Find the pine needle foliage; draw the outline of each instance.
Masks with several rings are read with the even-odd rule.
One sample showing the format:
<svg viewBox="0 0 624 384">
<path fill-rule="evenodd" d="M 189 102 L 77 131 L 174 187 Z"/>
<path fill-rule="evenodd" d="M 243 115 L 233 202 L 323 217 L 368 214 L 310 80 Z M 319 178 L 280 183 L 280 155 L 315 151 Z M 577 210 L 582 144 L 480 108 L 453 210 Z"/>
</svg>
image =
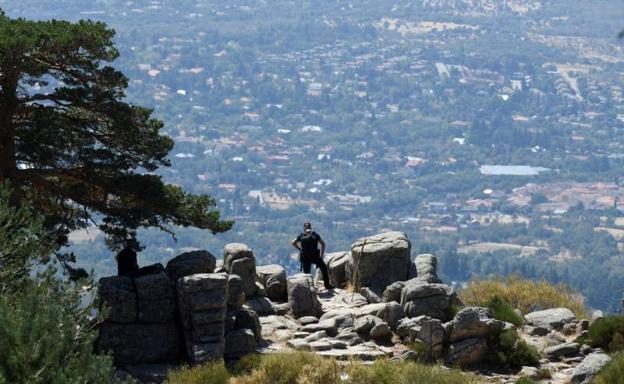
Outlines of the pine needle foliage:
<svg viewBox="0 0 624 384">
<path fill-rule="evenodd" d="M 14 208 L 7 202 L 11 192 L 5 187 L 0 187 L 0 285 L 0 384 L 14 384 L 115 383 L 112 361 L 109 356 L 94 354 L 97 320 L 89 317 L 94 307 L 82 304 L 87 292 L 82 286 L 90 282 L 84 281 L 79 285 L 58 280 L 55 271 L 51 267 L 34 277 L 30 267 L 45 258 L 54 245 L 48 242 L 47 232 L 43 226 L 43 219 L 28 207 Z"/>
<path fill-rule="evenodd" d="M 58 20 L 40 21 L 10 18 L 0 11 L 0 138 L 0 182 L 10 180 L 15 188 L 11 197 L 12 206 L 18 206 L 26 199 L 45 216 L 47 226 L 62 232 L 85 227 L 100 218 L 99 227 L 114 238 L 123 238 L 132 230 L 141 227 L 156 227 L 173 234 L 174 226 L 191 226 L 216 232 L 227 231 L 233 222 L 221 220 L 214 199 L 207 195 L 195 195 L 184 192 L 180 187 L 164 183 L 154 172 L 159 168 L 171 165 L 167 157 L 174 140 L 160 132 L 164 123 L 151 117 L 152 111 L 126 102 L 127 78 L 111 64 L 120 55 L 114 44 L 115 32 L 102 22 L 90 21 L 71 22 Z"/>
</svg>

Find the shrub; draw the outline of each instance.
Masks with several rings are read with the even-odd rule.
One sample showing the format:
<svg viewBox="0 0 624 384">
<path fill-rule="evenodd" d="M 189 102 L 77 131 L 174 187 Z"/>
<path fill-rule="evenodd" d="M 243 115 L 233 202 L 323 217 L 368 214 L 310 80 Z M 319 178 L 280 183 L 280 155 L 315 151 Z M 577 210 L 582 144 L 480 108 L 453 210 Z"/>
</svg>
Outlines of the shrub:
<svg viewBox="0 0 624 384">
<path fill-rule="evenodd" d="M 8 202 L 9 195 L 6 185 L 0 185 L 0 383 L 100 383 L 105 384 L 118 382 L 114 379 L 114 368 L 110 356 L 94 354 L 94 344 L 97 333 L 93 328 L 98 319 L 90 320 L 89 316 L 94 307 L 90 305 L 83 305 L 86 282 L 76 285 L 57 279 L 54 269 L 47 269 L 38 276 L 33 276 L 31 269 L 35 264 L 46 262 L 55 247 L 49 242 L 50 237 L 43 225 L 43 219 L 24 203 L 21 208 L 11 208 Z"/>
<path fill-rule="evenodd" d="M 524 341 L 519 339 L 516 330 L 508 330 L 493 338 L 488 342 L 492 352 L 489 355 L 490 362 L 497 367 L 506 368 L 516 368 L 528 365 L 536 365 L 539 361 L 539 354 L 536 348 L 529 345 Z"/>
<path fill-rule="evenodd" d="M 552 375 L 549 369 L 547 368 L 540 368 L 538 372 L 539 374 L 539 378 L 540 380 L 553 378 L 552 377 Z"/>
<path fill-rule="evenodd" d="M 504 301 L 498 296 L 494 296 L 487 302 L 485 306 L 491 310 L 495 319 L 511 323 L 519 327 L 524 322 L 523 318 L 516 313 L 513 307 Z"/>
<path fill-rule="evenodd" d="M 240 384 L 410 384 L 416 383 L 439 384 L 476 384 L 484 382 L 475 375 L 455 369 L 450 369 L 436 365 L 427 365 L 410 362 L 399 362 L 395 363 L 384 360 L 378 360 L 370 366 L 354 361 L 345 366 L 340 366 L 336 360 L 305 352 L 283 353 L 260 355 L 245 358 L 233 369 L 239 373 L 231 378 L 222 363 L 210 363 L 191 368 L 187 367 L 168 373 L 168 383 L 173 384 L 213 384 L 217 383 Z"/>
<path fill-rule="evenodd" d="M 177 370 L 168 371 L 167 382 L 170 384 L 227 384 L 230 378 L 230 374 L 222 361 L 215 362 L 211 362 L 195 366 L 194 367 L 184 366 Z"/>
<path fill-rule="evenodd" d="M 523 377 L 519 379 L 518 379 L 515 384 L 537 384 L 537 382 L 529 378 Z"/>
<path fill-rule="evenodd" d="M 94 344 L 97 333 L 92 330 L 92 325 L 86 316 L 91 308 L 81 308 L 81 293 L 78 289 L 56 280 L 50 271 L 45 277 L 25 283 L 21 290 L 12 294 L 0 294 L 0 374 L 0 383 L 100 383 L 105 384 L 117 382 L 113 379 L 114 372 L 111 357 L 94 353 Z"/>
<path fill-rule="evenodd" d="M 618 352 L 612 359 L 596 376 L 592 382 L 592 384 L 618 384 L 622 382 L 622 377 L 624 377 L 624 352 Z"/>
<path fill-rule="evenodd" d="M 255 353 L 251 353 L 244 356 L 235 364 L 232 370 L 233 374 L 238 375 L 242 375 L 250 373 L 259 368 L 262 362 L 263 355 Z"/>
<path fill-rule="evenodd" d="M 415 363 L 393 363 L 386 360 L 378 360 L 368 367 L 360 363 L 354 362 L 348 365 L 345 372 L 349 375 L 346 381 L 347 384 L 411 384 L 416 383 L 439 384 L 473 384 L 482 383 L 482 380 L 475 375 L 455 369 L 450 369 L 437 365 L 432 366 Z"/>
<path fill-rule="evenodd" d="M 336 361 L 332 359 L 325 359 L 318 361 L 318 364 L 312 365 L 307 365 L 303 367 L 297 379 L 297 384 L 323 384 L 340 383 L 340 369 Z"/>
<path fill-rule="evenodd" d="M 537 282 L 521 278 L 517 276 L 511 276 L 505 279 L 474 280 L 464 289 L 460 293 L 460 298 L 467 305 L 486 306 L 489 301 L 496 297 L 512 307 L 520 309 L 524 314 L 537 310 L 561 307 L 570 308 L 580 319 L 588 316 L 581 296 L 564 285 L 553 285 L 545 281 Z"/>
<path fill-rule="evenodd" d="M 601 318 L 591 324 L 588 333 L 588 343 L 593 347 L 599 347 L 613 352 L 624 349 L 624 317 L 615 315 Z"/>
<path fill-rule="evenodd" d="M 303 352 L 293 352 L 291 353 L 279 353 L 263 355 L 259 366 L 257 370 L 264 372 L 269 379 L 271 383 L 278 384 L 292 384 L 296 383 L 304 366 L 316 367 L 318 369 L 325 367 L 324 362 L 324 358 L 316 354 Z"/>
<path fill-rule="evenodd" d="M 267 375 L 264 371 L 256 370 L 244 376 L 234 377 L 230 379 L 229 384 L 273 384 Z"/>
<path fill-rule="evenodd" d="M 416 353 L 416 361 L 421 362 L 425 362 L 430 360 L 430 355 L 428 346 L 423 342 L 419 340 L 414 340 L 416 341 L 412 342 L 407 345 L 410 350 Z"/>
</svg>

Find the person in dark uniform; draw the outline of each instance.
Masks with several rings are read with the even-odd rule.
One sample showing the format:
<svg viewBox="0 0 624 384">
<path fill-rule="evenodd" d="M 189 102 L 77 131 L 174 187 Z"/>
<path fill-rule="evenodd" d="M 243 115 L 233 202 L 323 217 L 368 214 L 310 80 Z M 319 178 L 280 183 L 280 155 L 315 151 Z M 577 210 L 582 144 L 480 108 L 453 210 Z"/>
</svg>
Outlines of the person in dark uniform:
<svg viewBox="0 0 624 384">
<path fill-rule="evenodd" d="M 118 264 L 118 276 L 137 277 L 139 274 L 139 268 L 137 260 L 137 253 L 134 247 L 131 242 L 127 241 L 126 242 L 123 249 L 116 255 L 116 260 Z"/>
<path fill-rule="evenodd" d="M 139 277 L 151 274 L 156 274 L 164 271 L 162 264 L 158 263 L 140 268 L 137 261 L 137 252 L 142 249 L 137 240 L 132 238 L 124 242 L 124 247 L 116 256 L 116 260 L 118 264 L 118 276 Z"/>
<path fill-rule="evenodd" d="M 328 270 L 323 258 L 326 244 L 318 234 L 312 230 L 311 222 L 304 222 L 304 231 L 298 235 L 296 239 L 293 240 L 291 244 L 300 251 L 300 257 L 303 273 L 310 273 L 311 265 L 315 264 L 322 274 L 325 288 L 329 290 L 334 288 L 330 284 Z M 318 247 L 320 243 L 320 252 Z"/>
</svg>

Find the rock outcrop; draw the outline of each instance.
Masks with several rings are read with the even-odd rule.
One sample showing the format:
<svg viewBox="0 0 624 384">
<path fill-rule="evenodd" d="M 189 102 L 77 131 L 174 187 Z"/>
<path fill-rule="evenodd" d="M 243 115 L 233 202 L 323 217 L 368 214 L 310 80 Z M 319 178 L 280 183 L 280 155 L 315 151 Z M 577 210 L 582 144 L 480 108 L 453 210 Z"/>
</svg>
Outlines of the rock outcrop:
<svg viewBox="0 0 624 384">
<path fill-rule="evenodd" d="M 352 282 L 356 288 L 367 287 L 381 297 L 387 286 L 395 282 L 408 280 L 412 263 L 411 258 L 411 244 L 406 234 L 399 232 L 388 232 L 360 239 L 351 246 L 351 253 L 353 261 Z"/>
<path fill-rule="evenodd" d="M 180 278 L 199 273 L 214 273 L 216 266 L 216 259 L 210 252 L 203 250 L 198 250 L 194 251 L 188 252 L 179 255 L 169 261 L 166 267 L 166 272 L 170 278 L 175 284 Z"/>
<path fill-rule="evenodd" d="M 187 354 L 191 362 L 196 363 L 217 359 L 223 356 L 225 345 L 224 335 L 228 296 L 228 275 L 220 273 L 214 274 L 197 274 L 184 277 L 178 280 L 178 300 L 180 308 L 180 315 L 185 337 Z"/>
<path fill-rule="evenodd" d="M 542 369 L 553 370 L 573 383 L 587 383 L 610 359 L 605 354 L 580 343 L 580 335 L 587 332 L 588 320 L 577 320 L 571 311 L 561 308 L 533 312 L 524 316 L 526 321 L 517 331 L 512 324 L 494 319 L 491 310 L 479 307 L 464 307 L 451 287 L 442 283 L 437 274 L 437 259 L 431 254 L 418 255 L 412 263 L 409 256 L 411 245 L 405 235 L 399 232 L 391 232 L 358 240 L 351 251 L 327 254 L 331 284 L 349 289 L 317 290 L 317 282 L 308 274 L 296 274 L 287 278 L 285 269 L 278 265 L 256 266 L 253 252 L 246 245 L 235 243 L 226 245 L 222 264 L 206 251 L 187 252 L 171 260 L 164 272 L 137 278 L 111 277 L 100 279 L 99 298 L 109 309 L 107 319 L 101 326 L 99 345 L 101 350 L 111 351 L 117 365 L 177 363 L 183 361 L 197 363 L 215 359 L 234 361 L 249 353 L 292 349 L 313 351 L 321 355 L 343 360 L 372 360 L 383 357 L 405 360 L 429 359 L 459 366 L 480 365 L 493 352 L 502 332 L 513 331 L 525 342 L 535 347 L 542 356 L 539 367 L 524 367 L 520 372 L 506 377 L 508 383 L 522 376 L 538 378 Z"/>
<path fill-rule="evenodd" d="M 554 329 L 561 330 L 564 326 L 566 324 L 576 320 L 576 316 L 570 309 L 564 308 L 554 308 L 546 310 L 538 311 L 529 313 L 524 316 L 528 324 L 537 327 L 546 328 L 544 329 L 550 330 Z"/>
<path fill-rule="evenodd" d="M 591 353 L 584 358 L 581 362 L 574 370 L 572 374 L 571 384 L 589 384 L 593 378 L 611 359 L 611 357 L 603 353 Z"/>
<path fill-rule="evenodd" d="M 446 285 L 442 284 L 430 284 L 422 281 L 417 277 L 406 282 L 401 290 L 400 303 L 403 307 L 405 312 L 408 317 L 415 317 L 424 315 L 440 319 L 447 320 L 449 316 L 448 311 L 452 305 L 456 303 L 456 295 L 453 289 Z"/>
<path fill-rule="evenodd" d="M 224 263 L 223 267 L 228 274 L 233 274 L 241 276 L 243 291 L 248 299 L 256 295 L 257 290 L 256 285 L 256 262 L 255 257 L 252 251 L 247 245 L 240 243 L 232 243 L 226 245 L 224 249 Z"/>
<path fill-rule="evenodd" d="M 135 278 L 117 276 L 102 278 L 97 285 L 101 304 L 109 310 L 107 319 L 101 326 L 100 331 L 99 348 L 103 351 L 111 352 L 116 363 L 133 364 L 164 362 L 175 362 L 180 358 L 181 338 L 175 320 L 177 310 L 174 285 L 163 271 L 162 273 Z M 152 296 L 151 292 L 157 293 Z"/>
<path fill-rule="evenodd" d="M 288 278 L 288 301 L 292 315 L 296 318 L 306 316 L 313 316 L 320 317 L 322 314 L 322 307 L 318 299 L 317 291 L 312 278 L 309 274 L 300 273 Z"/>
<path fill-rule="evenodd" d="M 273 264 L 273 265 L 256 266 L 256 281 L 261 284 L 264 289 L 266 296 L 270 299 L 276 301 L 283 301 L 287 300 L 287 281 L 286 270 L 280 265 Z"/>
<path fill-rule="evenodd" d="M 462 366 L 475 364 L 481 362 L 489 351 L 488 340 L 498 335 L 504 330 L 513 327 L 512 325 L 493 319 L 491 311 L 487 308 L 475 307 L 467 307 L 457 313 L 449 324 L 444 327 L 450 329 L 448 337 L 450 345 L 446 360 L 450 364 L 456 364 Z"/>
<path fill-rule="evenodd" d="M 326 254 L 324 260 L 327 266 L 331 285 L 340 288 L 344 288 L 352 278 L 351 274 L 353 269 L 353 260 L 350 252 L 336 252 Z"/>
<path fill-rule="evenodd" d="M 416 277 L 420 280 L 427 283 L 442 283 L 442 281 L 438 278 L 437 273 L 437 259 L 434 255 L 428 254 L 421 254 L 416 257 L 414 262 L 416 270 Z"/>
</svg>

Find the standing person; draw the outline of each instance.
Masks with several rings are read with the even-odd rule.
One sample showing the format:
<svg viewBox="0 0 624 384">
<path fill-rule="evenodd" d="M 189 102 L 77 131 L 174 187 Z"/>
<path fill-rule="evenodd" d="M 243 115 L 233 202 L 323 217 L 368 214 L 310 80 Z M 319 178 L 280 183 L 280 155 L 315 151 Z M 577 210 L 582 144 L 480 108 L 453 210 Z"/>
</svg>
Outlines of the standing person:
<svg viewBox="0 0 624 384">
<path fill-rule="evenodd" d="M 118 264 L 118 276 L 137 277 L 139 274 L 139 268 L 137 260 L 137 253 L 134 248 L 127 242 L 124 247 L 115 257 Z"/>
<path fill-rule="evenodd" d="M 298 235 L 296 239 L 293 240 L 291 244 L 300 251 L 300 259 L 302 267 L 304 273 L 310 273 L 311 265 L 314 264 L 321 270 L 323 277 L 324 285 L 327 290 L 333 289 L 329 281 L 329 277 L 327 267 L 323 260 L 326 244 L 316 232 L 312 231 L 312 227 L 310 222 L 305 222 L 303 226 L 304 231 Z M 320 253 L 318 246 L 320 243 Z"/>
</svg>

